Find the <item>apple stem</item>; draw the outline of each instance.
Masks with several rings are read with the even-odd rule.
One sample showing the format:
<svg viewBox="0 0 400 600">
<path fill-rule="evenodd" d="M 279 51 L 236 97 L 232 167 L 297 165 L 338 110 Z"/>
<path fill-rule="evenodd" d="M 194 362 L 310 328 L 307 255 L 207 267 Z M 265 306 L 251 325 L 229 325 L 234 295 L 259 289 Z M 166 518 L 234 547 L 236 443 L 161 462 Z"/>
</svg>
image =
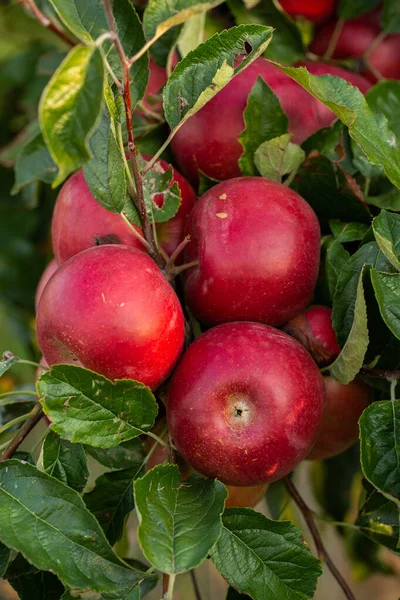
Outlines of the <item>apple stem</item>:
<svg viewBox="0 0 400 600">
<path fill-rule="evenodd" d="M 44 415 L 43 411 L 40 404 L 38 403 L 31 412 L 31 416 L 24 424 L 17 433 L 0 457 L 0 462 L 10 459 L 16 451 L 22 442 L 36 425 L 40 421 Z"/>
<path fill-rule="evenodd" d="M 328 46 L 327 50 L 323 57 L 323 59 L 330 59 L 332 56 L 335 50 L 345 22 L 344 19 L 338 19 L 334 30 L 330 40 Z"/>
<path fill-rule="evenodd" d="M 300 510 L 306 522 L 314 541 L 318 557 L 322 562 L 323 560 L 342 589 L 346 598 L 349 600 L 356 600 L 354 595 L 340 572 L 335 565 L 327 552 L 313 517 L 313 511 L 310 509 L 301 496 L 290 478 L 286 475 L 283 479 L 285 485 L 288 492 Z"/>
<path fill-rule="evenodd" d="M 175 574 L 171 574 L 169 577 L 167 592 L 166 597 L 165 595 L 166 600 L 173 600 L 173 590 L 175 582 L 176 575 Z"/>
<path fill-rule="evenodd" d="M 23 5 L 27 7 L 40 23 L 44 27 L 50 30 L 54 33 L 67 44 L 73 47 L 77 44 L 61 29 L 57 26 L 38 8 L 33 0 L 20 0 Z"/>
<path fill-rule="evenodd" d="M 105 11 L 108 23 L 112 33 L 115 47 L 119 56 L 123 72 L 123 91 L 122 95 L 124 101 L 128 139 L 128 151 L 132 168 L 135 185 L 137 207 L 141 216 L 143 230 L 145 238 L 149 245 L 149 254 L 160 268 L 164 268 L 164 262 L 157 248 L 154 238 L 153 230 L 147 213 L 144 196 L 143 183 L 137 159 L 135 141 L 133 131 L 133 115 L 130 85 L 130 65 L 117 32 L 115 21 L 111 4 L 111 0 L 104 0 Z"/>
<path fill-rule="evenodd" d="M 170 272 L 173 277 L 175 277 L 186 270 L 195 267 L 199 265 L 199 261 L 195 260 L 188 263 L 186 263 L 177 267 L 174 267 L 171 272 Z"/>
<path fill-rule="evenodd" d="M 169 258 L 166 266 L 167 270 L 172 270 L 174 267 L 176 260 L 183 250 L 191 240 L 191 236 L 187 235 L 184 239 L 177 247 L 174 251 Z"/>
</svg>

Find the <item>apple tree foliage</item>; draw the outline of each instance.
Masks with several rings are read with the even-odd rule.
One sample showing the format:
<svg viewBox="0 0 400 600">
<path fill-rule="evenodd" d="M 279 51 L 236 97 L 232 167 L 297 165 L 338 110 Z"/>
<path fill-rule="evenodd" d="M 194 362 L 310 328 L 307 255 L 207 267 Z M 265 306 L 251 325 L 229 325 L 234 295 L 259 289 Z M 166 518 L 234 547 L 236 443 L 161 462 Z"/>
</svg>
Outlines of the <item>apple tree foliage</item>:
<svg viewBox="0 0 400 600">
<path fill-rule="evenodd" d="M 116 34 L 126 56 L 132 60 L 129 80 L 135 137 L 141 153 L 169 155 L 168 143 L 179 128 L 240 72 L 262 54 L 332 110 L 339 119 L 298 146 L 290 142 L 287 119 L 276 96 L 261 78 L 254 85 L 244 111 L 245 128 L 239 138 L 244 150 L 239 163 L 243 175 L 259 175 L 287 183 L 307 200 L 319 217 L 323 233 L 321 270 L 316 293 L 317 301 L 333 305 L 333 323 L 342 351 L 329 370 L 341 383 L 349 383 L 360 371 L 375 391 L 375 401 L 360 418 L 360 445 L 342 455 L 313 466 L 319 480 L 316 493 L 328 520 L 347 521 L 350 492 L 363 477 L 356 518 L 339 528 L 352 561 L 367 573 L 390 569 L 378 556 L 380 546 L 400 554 L 400 401 L 395 397 L 400 357 L 400 155 L 399 144 L 400 81 L 381 81 L 365 95 L 338 77 L 312 75 L 303 67 L 288 66 L 305 56 L 304 31 L 269 0 L 254 2 L 211 0 L 149 0 L 147 6 L 127 0 L 111 0 L 115 33 L 111 35 L 103 0 L 42 0 L 36 3 L 43 15 L 68 35 L 68 45 L 31 18 L 20 6 L 6 7 L 21 31 L 14 41 L 19 50 L 4 57 L 0 69 L 4 94 L 25 94 L 19 120 L 26 128 L 10 145 L 2 138 L 1 168 L 6 182 L 12 181 L 5 167 L 14 166 L 13 198 L 0 203 L 0 317 L 8 317 L 1 342 L 14 348 L 0 363 L 2 379 L 0 445 L 4 451 L 37 400 L 52 424 L 39 441 L 0 464 L 0 570 L 22 600 L 89 598 L 100 600 L 139 600 L 155 587 L 160 576 L 174 578 L 210 560 L 230 585 L 227 599 L 251 596 L 255 600 L 305 600 L 313 597 L 322 568 L 294 524 L 281 518 L 288 500 L 283 484 L 271 484 L 266 497 L 272 519 L 251 509 L 224 509 L 227 492 L 222 483 L 195 476 L 182 483 L 177 465 L 162 464 L 147 472 L 142 440 L 151 432 L 158 410 L 156 398 L 144 384 L 127 380 L 113 382 L 81 367 L 60 364 L 41 374 L 34 391 L 31 366 L 17 356 L 32 356 L 32 342 L 26 322 L 30 307 L 21 284 L 32 290 L 43 261 L 30 263 L 35 243 L 42 238 L 38 214 L 50 216 L 54 189 L 82 166 L 92 194 L 107 210 L 124 215 L 133 225 L 141 222 L 130 196 L 131 177 L 126 158 L 127 124 L 122 98 L 111 72 L 120 80 L 124 76 L 115 41 Z M 149 167 L 143 181 L 149 219 L 162 223 L 175 215 L 180 203 L 179 188 L 170 186 L 172 171 L 161 174 Z M 163 89 L 163 116 L 148 118 L 142 102 L 149 76 L 149 53 L 158 64 L 168 67 L 177 46 L 180 58 Z M 137 535 L 143 562 L 126 557 L 127 519 L 135 511 L 138 520 Z M 385 0 L 381 18 L 385 32 L 400 32 L 399 2 Z M 375 7 L 377 2 L 339 0 L 338 15 L 347 20 Z M 0 26 L 6 31 L 9 15 L 2 7 Z M 200 190 L 216 184 L 201 175 Z M 163 208 L 155 207 L 153 197 L 164 194 Z M 103 473 L 94 480 L 90 472 L 92 463 Z M 20 384 L 18 393 L 9 391 L 8 381 Z M 238 64 L 234 57 L 245 52 L 247 57 Z M 7 117 L 6 101 L 0 110 Z"/>
</svg>

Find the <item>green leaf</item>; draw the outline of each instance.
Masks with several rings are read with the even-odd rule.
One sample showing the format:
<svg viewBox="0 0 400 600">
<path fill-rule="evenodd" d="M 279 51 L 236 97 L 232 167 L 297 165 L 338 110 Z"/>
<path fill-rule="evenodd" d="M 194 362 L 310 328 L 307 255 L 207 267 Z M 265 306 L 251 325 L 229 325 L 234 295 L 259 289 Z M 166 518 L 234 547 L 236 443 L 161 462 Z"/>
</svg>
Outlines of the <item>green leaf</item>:
<svg viewBox="0 0 400 600">
<path fill-rule="evenodd" d="M 49 371 L 41 375 L 37 384 L 38 393 L 45 413 L 50 417 L 52 429 L 73 443 L 81 443 L 104 448 L 110 448 L 138 436 L 151 429 L 158 411 L 157 403 L 149 388 L 141 383 L 129 380 L 117 380 L 113 383 L 103 376 L 83 368 L 71 365 L 56 365 Z"/>
<path fill-rule="evenodd" d="M 378 83 L 369 90 L 366 95 L 366 99 L 371 109 L 374 113 L 381 113 L 386 117 L 393 132 L 399 139 L 400 135 L 400 82 L 396 80 L 385 80 Z"/>
<path fill-rule="evenodd" d="M 381 250 L 392 265 L 400 272 L 400 215 L 398 215 L 382 210 L 380 214 L 374 219 L 372 225 L 375 238 Z"/>
<path fill-rule="evenodd" d="M 32 182 L 41 181 L 49 184 L 53 182 L 57 172 L 57 168 L 47 148 L 42 135 L 38 126 L 37 126 L 35 135 L 31 136 L 23 146 L 18 154 L 15 164 L 15 183 L 12 189 L 12 194 L 16 194 L 24 187 Z"/>
<path fill-rule="evenodd" d="M 204 41 L 205 37 L 205 29 L 206 17 L 205 13 L 201 13 L 195 15 L 186 21 L 178 37 L 176 42 L 179 53 L 182 58 L 186 56 L 191 51 L 195 49 L 198 45 Z"/>
<path fill-rule="evenodd" d="M 383 9 L 381 17 L 381 24 L 384 31 L 388 33 L 396 33 L 400 31 L 400 8 L 399 3 L 395 0 L 384 0 L 383 5 Z"/>
<path fill-rule="evenodd" d="M 265 142 L 259 146 L 254 155 L 254 161 L 258 170 L 262 176 L 281 183 L 283 175 L 289 175 L 290 179 L 296 172 L 305 159 L 305 151 L 299 146 L 290 142 L 291 135 L 286 134 Z"/>
<path fill-rule="evenodd" d="M 216 34 L 195 49 L 179 62 L 166 83 L 164 90 L 164 111 L 167 122 L 173 130 L 182 124 L 188 118 L 194 114 L 210 100 L 231 80 L 233 76 L 241 72 L 265 50 L 272 36 L 272 28 L 260 25 L 243 26 L 233 27 Z M 246 58 L 234 68 L 235 55 L 247 53 Z M 251 52 L 246 52 L 246 46 L 251 46 Z"/>
<path fill-rule="evenodd" d="M 359 276 L 354 306 L 354 313 L 352 326 L 346 341 L 339 355 L 329 368 L 330 373 L 340 382 L 344 384 L 350 383 L 359 372 L 363 365 L 369 342 L 367 316 L 367 309 L 364 294 L 363 282 L 364 272 L 364 267 Z"/>
<path fill-rule="evenodd" d="M 122 125 L 125 121 L 125 113 L 124 102 L 122 96 L 118 93 L 115 97 L 111 86 L 107 83 L 104 89 L 104 95 L 107 108 L 112 119 L 116 123 Z M 134 123 L 134 130 L 137 135 L 136 128 Z M 135 114 L 134 117 L 139 118 Z"/>
<path fill-rule="evenodd" d="M 254 600 L 270 600 L 274 598 L 285 598 L 285 600 L 306 600 L 313 597 L 321 570 L 320 562 L 313 556 L 302 539 L 300 531 L 288 521 L 273 521 L 251 509 L 228 509 L 224 512 L 222 533 L 211 554 L 211 558 L 218 570 L 230 584 L 239 591 L 249 595 Z"/>
<path fill-rule="evenodd" d="M 245 128 L 238 138 L 244 150 L 239 160 L 239 165 L 243 175 L 256 175 L 257 173 L 254 162 L 254 153 L 264 141 L 277 137 L 287 132 L 288 126 L 288 120 L 280 105 L 278 98 L 264 80 L 259 76 L 250 93 L 247 99 L 247 104 L 243 114 L 245 124 Z"/>
<path fill-rule="evenodd" d="M 147 40 L 157 39 L 170 29 L 185 22 L 192 17 L 212 9 L 221 4 L 225 0 L 149 0 L 143 16 L 143 29 Z"/>
<path fill-rule="evenodd" d="M 0 378 L 7 371 L 9 370 L 12 365 L 20 361 L 20 358 L 14 355 L 13 353 L 7 351 L 3 353 L 2 359 L 0 362 Z"/>
<path fill-rule="evenodd" d="M 364 265 L 385 269 L 388 264 L 384 256 L 381 252 L 376 242 L 371 242 L 364 245 L 353 255 L 352 255 L 344 266 L 339 276 L 334 299 L 332 317 L 333 326 L 336 333 L 339 345 L 343 347 L 349 335 L 353 325 L 357 293 L 360 275 L 363 269 Z"/>
<path fill-rule="evenodd" d="M 365 409 L 359 421 L 361 446 L 361 463 L 364 474 L 368 481 L 373 485 L 386 497 L 400 505 L 400 400 L 384 401 L 375 402 Z"/>
<path fill-rule="evenodd" d="M 367 537 L 397 553 L 400 554 L 400 513 L 398 505 L 385 497 L 374 490 L 365 503 L 356 522 L 356 524 Z"/>
<path fill-rule="evenodd" d="M 89 43 L 93 41 L 100 35 L 108 30 L 107 22 L 105 17 L 103 0 L 50 0 L 58 15 L 61 20 L 72 33 L 83 42 Z"/>
<path fill-rule="evenodd" d="M 86 506 L 95 516 L 102 527 L 111 545 L 113 545 L 121 539 L 126 518 L 134 508 L 133 483 L 136 478 L 144 474 L 144 452 L 143 456 L 138 460 L 136 464 L 133 463 L 130 468 L 104 474 L 97 479 L 93 490 L 83 496 Z"/>
<path fill-rule="evenodd" d="M 117 446 L 105 449 L 92 447 L 93 446 L 85 446 L 85 450 L 89 454 L 102 465 L 113 470 L 117 470 L 130 468 L 132 464 L 136 464 L 143 459 L 143 445 L 139 439 L 135 438 Z"/>
<path fill-rule="evenodd" d="M 44 471 L 79 492 L 82 492 L 88 480 L 90 474 L 89 472 L 87 458 L 81 444 L 73 444 L 66 440 L 61 439 L 54 431 L 49 430 L 45 438 L 42 449 L 42 459 Z"/>
<path fill-rule="evenodd" d="M 138 479 L 134 484 L 136 508 L 139 520 L 138 539 L 144 554 L 153 566 L 165 573 L 172 574 L 185 572 L 197 566 L 205 559 L 221 533 L 221 516 L 227 496 L 226 488 L 219 481 L 192 476 L 182 484 L 178 467 L 174 465 L 160 465 L 148 472 L 142 479 Z"/>
<path fill-rule="evenodd" d="M 142 598 L 154 588 L 157 583 L 157 575 L 154 573 L 150 573 L 140 584 L 140 586 L 130 586 L 121 592 L 102 594 L 98 600 L 139 600 Z M 126 559 L 125 562 L 138 571 L 145 573 L 148 569 L 148 566 L 143 564 L 136 560 L 132 559 Z"/>
<path fill-rule="evenodd" d="M 181 193 L 177 182 L 172 183 L 173 179 L 173 170 L 171 165 L 167 171 L 164 171 L 161 165 L 156 163 L 153 168 L 147 171 L 143 179 L 144 196 L 147 210 L 150 222 L 154 222 L 159 223 L 168 221 L 175 216 L 181 203 Z M 161 206 L 154 200 L 156 199 L 161 202 Z"/>
<path fill-rule="evenodd" d="M 64 587 L 56 576 L 51 573 L 40 571 L 30 564 L 19 554 L 9 566 L 5 575 L 5 577 L 18 594 L 20 600 L 59 600 L 61 595 L 64 591 Z"/>
<path fill-rule="evenodd" d="M 120 149 L 111 127 L 111 122 L 108 114 L 104 113 L 98 127 L 92 137 L 90 143 L 90 148 L 93 158 L 85 164 L 83 168 L 86 181 L 94 198 L 106 209 L 116 213 L 120 213 L 128 199 L 127 182 L 123 160 Z"/>
<path fill-rule="evenodd" d="M 15 460 L 10 460 L 0 464 L 0 539 L 8 546 L 22 553 L 38 569 L 54 572 L 66 586 L 71 588 L 88 589 L 100 592 L 117 590 L 140 581 L 144 576 L 126 567 L 113 552 L 96 520 L 87 510 L 80 495 L 75 491 L 29 464 L 24 464 Z"/>
<path fill-rule="evenodd" d="M 379 4 L 380 0 L 339 0 L 338 12 L 338 16 L 342 19 L 347 20 L 355 18 L 362 14 L 370 11 L 374 8 Z"/>
<path fill-rule="evenodd" d="M 6 546 L 0 542 L 0 578 L 4 578 L 4 575 L 12 558 L 12 551 Z"/>
<path fill-rule="evenodd" d="M 347 243 L 362 240 L 368 230 L 368 225 L 361 223 L 345 223 L 338 220 L 333 220 L 333 219 L 329 221 L 329 225 L 333 235 L 338 242 L 343 243 Z"/>
<path fill-rule="evenodd" d="M 372 164 L 382 166 L 389 180 L 400 189 L 400 154 L 395 136 L 390 129 L 386 118 L 380 114 L 373 114 L 361 92 L 343 79 L 329 75 L 314 76 L 304 68 L 283 67 L 277 63 L 273 63 L 282 71 L 291 77 L 314 96 L 334 112 L 339 119 L 348 127 L 350 135 L 359 146 Z"/>
<path fill-rule="evenodd" d="M 322 264 L 321 274 L 323 279 L 323 285 L 325 285 L 329 300 L 328 303 L 331 304 L 334 296 L 339 275 L 342 269 L 350 257 L 350 255 L 339 242 L 330 237 L 325 244 L 326 250 L 323 246 L 324 254 L 324 260 Z"/>
<path fill-rule="evenodd" d="M 383 193 L 379 195 L 373 196 L 368 196 L 365 200 L 370 204 L 376 206 L 382 209 L 385 209 L 396 212 L 400 212 L 400 192 L 397 188 L 393 187 L 389 192 Z"/>
<path fill-rule="evenodd" d="M 100 50 L 95 46 L 86 47 L 76 46 L 71 51 L 54 74 L 44 91 L 39 106 L 39 118 L 43 136 L 52 157 L 59 169 L 58 173 L 53 183 L 53 187 L 58 186 L 71 173 L 79 169 L 85 162 L 91 158 L 88 143 L 100 117 L 103 97 L 104 66 Z"/>
<path fill-rule="evenodd" d="M 371 278 L 379 308 L 382 317 L 387 326 L 396 337 L 400 340 L 400 273 L 393 274 L 381 272 L 375 269 L 371 270 Z"/>
</svg>

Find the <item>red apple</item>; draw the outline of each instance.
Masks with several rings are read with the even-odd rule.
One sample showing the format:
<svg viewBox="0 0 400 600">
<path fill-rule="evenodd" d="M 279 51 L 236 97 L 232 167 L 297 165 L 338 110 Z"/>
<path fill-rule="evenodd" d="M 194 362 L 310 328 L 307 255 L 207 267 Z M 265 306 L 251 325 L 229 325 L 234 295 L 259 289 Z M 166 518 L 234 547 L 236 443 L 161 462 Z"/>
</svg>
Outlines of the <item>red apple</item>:
<svg viewBox="0 0 400 600">
<path fill-rule="evenodd" d="M 279 2 L 285 12 L 287 12 L 290 16 L 295 17 L 301 16 L 313 22 L 318 22 L 327 19 L 334 12 L 336 4 L 336 0 L 279 0 Z"/>
<path fill-rule="evenodd" d="M 351 446 L 358 438 L 359 433 L 358 422 L 363 411 L 372 402 L 371 390 L 361 379 L 357 379 L 346 385 L 340 383 L 330 376 L 324 378 L 326 394 L 326 400 L 322 422 L 317 438 L 308 458 L 318 460 L 331 457 L 341 453 Z"/>
<path fill-rule="evenodd" d="M 71 363 L 80 364 L 113 379 L 129 378 L 140 381 L 154 389 L 169 375 L 182 349 L 184 337 L 184 320 L 182 310 L 177 296 L 152 259 L 142 252 L 124 245 L 101 245 L 77 254 L 59 268 L 48 283 L 41 298 L 37 318 L 37 331 L 40 348 L 49 365 L 60 363 Z"/>
<path fill-rule="evenodd" d="M 332 312 L 331 308 L 323 306 L 313 306 L 291 320 L 284 328 L 285 331 L 294 337 L 303 344 L 320 367 L 330 364 L 339 355 L 340 350 L 332 324 L 331 316 Z"/>
<path fill-rule="evenodd" d="M 57 270 L 58 266 L 56 259 L 52 259 L 48 264 L 43 272 L 36 289 L 35 300 L 35 307 L 37 311 L 40 298 L 45 287 L 48 281 L 56 270 Z"/>
<path fill-rule="evenodd" d="M 295 340 L 279 330 L 257 323 L 240 322 L 220 325 L 208 331 L 197 339 L 185 353 L 172 378 L 167 405 L 167 419 L 172 438 L 180 454 L 197 471 L 209 477 L 215 477 L 230 485 L 249 486 L 277 480 L 288 473 L 309 454 L 321 422 L 324 404 L 324 389 L 322 377 L 315 363 L 305 349 Z"/>
<path fill-rule="evenodd" d="M 154 111 L 161 111 L 162 107 L 162 98 L 160 92 L 167 80 L 167 74 L 165 69 L 157 64 L 150 56 L 149 61 L 149 78 L 143 101 L 144 108 Z"/>
<path fill-rule="evenodd" d="M 110 237 L 117 242 L 131 246 L 144 251 L 144 246 L 133 234 L 119 214 L 110 212 L 104 208 L 93 197 L 86 182 L 82 171 L 78 171 L 68 179 L 60 191 L 55 206 L 52 223 L 52 237 L 54 253 L 59 264 L 61 264 L 79 252 L 95 245 L 97 240 Z M 182 201 L 176 216 L 166 223 L 161 223 L 157 226 L 158 240 L 169 256 L 183 239 L 187 216 L 192 209 L 196 198 L 193 189 L 181 174 L 174 168 L 173 181 L 177 182 L 181 192 Z M 159 160 L 156 164 L 165 172 L 170 167 L 167 162 Z M 163 200 L 163 195 L 155 196 L 155 202 L 161 207 Z M 141 228 L 135 227 L 138 232 L 142 233 Z"/>
<path fill-rule="evenodd" d="M 318 220 L 312 209 L 301 197 L 288 187 L 261 177 L 242 177 L 223 182 L 213 187 L 200 198 L 189 218 L 188 231 L 193 241 L 185 248 L 185 262 L 199 260 L 199 265 L 189 270 L 185 280 L 185 292 L 188 303 L 197 317 L 207 325 L 238 320 L 260 321 L 272 325 L 281 325 L 300 312 L 309 304 L 317 278 L 320 252 L 320 236 Z"/>
<path fill-rule="evenodd" d="M 369 48 L 381 31 L 376 11 L 345 22 L 339 37 L 332 56 L 337 59 L 356 58 L 361 58 Z M 400 34 L 391 34 L 386 36 L 372 52 L 368 58 L 368 62 L 385 78 L 400 79 L 400 64 L 398 57 L 400 50 Z M 317 55 L 324 56 L 336 26 L 336 22 L 330 22 L 317 29 L 314 40 L 310 46 L 310 50 Z M 376 77 L 366 64 L 363 70 L 370 80 L 376 81 Z"/>
</svg>

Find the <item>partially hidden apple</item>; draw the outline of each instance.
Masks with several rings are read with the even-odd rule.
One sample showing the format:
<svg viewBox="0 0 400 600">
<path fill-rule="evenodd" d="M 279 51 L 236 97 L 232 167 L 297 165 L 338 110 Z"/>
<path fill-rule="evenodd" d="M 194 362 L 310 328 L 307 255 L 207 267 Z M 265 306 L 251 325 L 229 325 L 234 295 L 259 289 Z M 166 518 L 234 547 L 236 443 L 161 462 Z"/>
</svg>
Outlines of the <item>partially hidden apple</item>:
<svg viewBox="0 0 400 600">
<path fill-rule="evenodd" d="M 37 332 L 39 345 L 45 358 L 49 365 L 60 363 L 80 364 L 113 379 L 130 378 L 141 382 L 154 389 L 169 375 L 182 350 L 184 338 L 184 318 L 178 298 L 158 267 L 147 254 L 131 247 L 120 245 L 101 245 L 81 252 L 62 265 L 51 278 L 44 290 L 39 304 L 37 318 Z"/>
<path fill-rule="evenodd" d="M 82 170 L 72 175 L 63 186 L 57 198 L 52 221 L 52 240 L 55 257 L 60 265 L 76 254 L 99 243 L 110 242 L 128 245 L 143 251 L 144 247 L 140 241 L 131 231 L 120 215 L 107 210 L 92 196 Z M 184 238 L 184 231 L 187 217 L 194 205 L 196 197 L 193 189 L 182 175 L 174 168 L 173 173 L 173 182 L 176 181 L 181 191 L 181 204 L 177 213 L 170 221 L 157 225 L 157 236 L 160 244 L 169 256 Z M 155 164 L 165 172 L 171 166 L 164 161 L 160 160 Z M 161 207 L 164 197 L 160 194 L 153 199 Z M 138 232 L 143 233 L 139 227 L 134 227 Z"/>
<path fill-rule="evenodd" d="M 52 259 L 48 264 L 42 274 L 36 289 L 35 298 L 35 306 L 36 310 L 37 310 L 41 295 L 48 281 L 56 270 L 58 269 L 58 264 L 56 259 Z"/>
<path fill-rule="evenodd" d="M 172 378 L 167 404 L 167 421 L 173 441 L 182 457 L 198 472 L 209 477 L 216 477 L 226 484 L 238 486 L 258 485 L 279 479 L 287 474 L 308 455 L 313 445 L 321 422 L 324 405 L 324 387 L 322 378 L 316 365 L 305 349 L 295 340 L 283 332 L 262 324 L 242 322 L 221 325 L 206 332 L 195 341 L 184 354 Z"/>
<path fill-rule="evenodd" d="M 329 365 L 339 355 L 340 351 L 335 332 L 332 325 L 332 309 L 325 306 L 316 305 L 310 307 L 305 311 L 295 317 L 285 325 L 284 330 L 295 338 L 304 345 L 319 366 L 322 367 Z"/>
<path fill-rule="evenodd" d="M 303 17 L 313 22 L 317 22 L 325 20 L 333 14 L 336 4 L 336 0 L 279 0 L 279 3 L 287 14 L 293 17 Z"/>
<path fill-rule="evenodd" d="M 243 152 L 243 148 L 238 138 L 245 127 L 243 113 L 246 107 L 248 97 L 259 76 L 267 83 L 279 99 L 283 110 L 288 117 L 289 131 L 293 136 L 292 141 L 299 144 L 319 129 L 328 125 L 336 118 L 334 114 L 280 69 L 265 59 L 260 57 L 233 79 L 198 112 L 187 120 L 172 139 L 171 146 L 179 168 L 192 184 L 197 185 L 199 179 L 198 170 L 206 175 L 217 180 L 225 180 L 241 175 L 238 161 Z M 361 87 L 362 92 L 366 87 L 362 80 L 345 69 L 336 68 L 336 74 Z M 330 72 L 324 63 L 320 68 L 321 72 Z"/>
<path fill-rule="evenodd" d="M 324 376 L 324 382 L 326 393 L 326 401 L 321 426 L 314 445 L 307 459 L 319 460 L 334 456 L 343 452 L 357 441 L 359 434 L 358 422 L 364 410 L 372 401 L 371 390 L 362 380 L 358 378 L 346 385 L 338 382 L 332 376 Z"/>
<path fill-rule="evenodd" d="M 281 325 L 303 310 L 309 303 L 317 280 L 320 251 L 320 232 L 317 217 L 309 205 L 294 191 L 283 185 L 261 177 L 242 177 L 220 183 L 209 190 L 199 199 L 189 218 L 187 231 L 191 236 L 191 241 L 185 249 L 185 262 L 198 260 L 199 264 L 188 271 L 185 280 L 185 292 L 188 304 L 199 319 L 209 325 L 238 320 L 257 321 L 273 325 Z"/>
</svg>

